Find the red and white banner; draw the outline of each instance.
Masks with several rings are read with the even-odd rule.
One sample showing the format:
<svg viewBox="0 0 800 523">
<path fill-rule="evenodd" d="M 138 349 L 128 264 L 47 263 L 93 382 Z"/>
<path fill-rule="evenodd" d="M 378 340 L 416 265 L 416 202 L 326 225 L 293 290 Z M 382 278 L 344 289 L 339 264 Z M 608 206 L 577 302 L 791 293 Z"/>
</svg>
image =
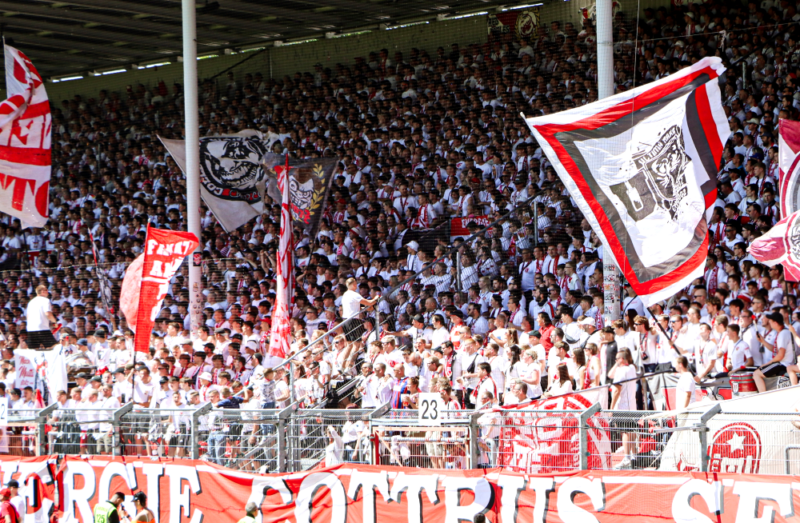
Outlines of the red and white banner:
<svg viewBox="0 0 800 523">
<path fill-rule="evenodd" d="M 48 523 L 50 513 L 57 501 L 56 484 L 56 456 L 28 457 L 22 457 L 2 455 L 0 459 L 0 480 L 5 487 L 12 478 L 19 483 L 19 495 L 21 499 L 22 507 L 20 523 Z"/>
<path fill-rule="evenodd" d="M 791 214 L 782 219 L 765 234 L 753 241 L 748 250 L 755 259 L 770 267 L 782 263 L 785 271 L 786 279 L 790 281 L 800 281 L 800 211 Z"/>
<path fill-rule="evenodd" d="M 487 226 L 492 221 L 489 216 L 483 215 L 475 216 L 471 215 L 466 217 L 457 217 L 451 219 L 450 228 L 450 234 L 451 242 L 457 238 L 465 238 L 470 236 L 470 233 L 467 227 L 471 223 L 477 223 L 482 228 Z"/>
<path fill-rule="evenodd" d="M 129 327 L 136 332 L 134 346 L 136 351 L 145 353 L 149 352 L 149 340 L 154 322 L 161 308 L 161 304 L 169 289 L 170 281 L 186 256 L 192 253 L 199 243 L 194 233 L 156 229 L 148 226 L 144 252 L 128 267 L 123 283 L 120 300 L 120 307 L 126 317 Z M 138 279 L 141 285 L 135 285 Z"/>
<path fill-rule="evenodd" d="M 572 470 L 580 468 L 579 443 L 580 413 L 599 402 L 603 408 L 607 407 L 608 387 L 599 387 L 585 392 L 569 394 L 501 408 L 500 413 L 499 455 L 500 465 L 516 472 L 533 473 L 553 473 Z M 610 425 L 604 417 L 593 416 L 588 419 L 588 442 L 590 455 L 589 468 L 597 470 L 611 468 L 611 443 L 608 430 Z M 525 408 L 524 412 L 514 412 Z"/>
<path fill-rule="evenodd" d="M 49 102 L 42 78 L 27 56 L 10 45 L 5 44 L 5 63 L 7 99 L 0 104 L 0 211 L 20 219 L 24 227 L 43 227 L 48 220 L 49 188 L 51 173 L 51 128 L 52 122 Z"/>
<path fill-rule="evenodd" d="M 790 121 L 782 118 L 779 122 L 779 180 L 780 208 L 781 216 L 785 217 L 800 209 L 800 122 Z"/>
<path fill-rule="evenodd" d="M 689 67 L 653 83 L 575 109 L 527 120 L 528 125 L 575 202 L 604 244 L 610 247 L 608 254 L 646 305 L 668 298 L 703 274 L 708 250 L 708 225 L 716 198 L 716 176 L 723 148 L 730 132 L 721 101 L 718 78 L 725 70 L 719 58 L 705 58 Z"/>
<path fill-rule="evenodd" d="M 261 476 L 227 470 L 201 461 L 183 460 L 129 460 L 101 457 L 90 459 L 67 457 L 59 471 L 60 523 L 93 522 L 92 508 L 118 490 L 129 496 L 138 491 L 145 492 L 156 523 L 199 523 L 203 521 L 235 521 L 244 516 L 244 505 L 252 500 L 259 508 L 255 522 L 326 523 L 376 523 L 392 521 L 415 523 L 456 523 L 473 521 L 477 514 L 485 514 L 488 521 L 498 523 L 538 523 L 675 521 L 680 522 L 773 521 L 776 513 L 781 521 L 800 512 L 800 487 L 795 476 L 758 476 L 734 474 L 639 471 L 587 471 L 554 475 L 528 475 L 496 469 L 460 471 L 354 465 L 289 474 Z M 124 502 L 127 511 L 135 514 L 131 501 Z"/>
<path fill-rule="evenodd" d="M 279 245 L 276 262 L 276 299 L 272 314 L 269 350 L 269 355 L 276 360 L 283 360 L 290 352 L 291 319 L 289 307 L 291 302 L 292 291 L 293 261 L 293 230 L 290 193 L 289 174 L 290 168 L 287 154 L 285 166 L 273 167 L 277 175 L 278 187 L 281 192 L 281 219 Z"/>
</svg>

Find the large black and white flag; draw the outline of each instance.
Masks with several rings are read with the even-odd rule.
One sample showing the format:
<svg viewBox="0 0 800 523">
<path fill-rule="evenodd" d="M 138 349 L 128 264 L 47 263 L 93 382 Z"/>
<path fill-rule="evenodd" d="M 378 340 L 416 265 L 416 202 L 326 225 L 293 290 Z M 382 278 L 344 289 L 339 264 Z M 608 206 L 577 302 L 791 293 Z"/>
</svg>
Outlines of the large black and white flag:
<svg viewBox="0 0 800 523">
<path fill-rule="evenodd" d="M 650 84 L 572 110 L 525 120 L 575 202 L 605 245 L 604 255 L 611 257 L 646 305 L 668 298 L 703 274 L 708 248 L 708 225 L 716 198 L 716 177 L 723 147 L 730 133 L 727 120 L 721 104 L 719 77 L 725 70 L 719 58 L 707 58 L 672 75 Z"/>
<path fill-rule="evenodd" d="M 268 178 L 268 170 L 263 163 L 273 144 L 279 139 L 273 132 L 265 135 L 257 131 L 244 131 L 235 135 L 228 135 L 200 138 L 200 173 L 201 197 L 225 230 L 231 232 L 264 212 L 263 199 Z M 159 138 L 185 174 L 186 156 L 184 140 L 171 140 Z"/>
</svg>

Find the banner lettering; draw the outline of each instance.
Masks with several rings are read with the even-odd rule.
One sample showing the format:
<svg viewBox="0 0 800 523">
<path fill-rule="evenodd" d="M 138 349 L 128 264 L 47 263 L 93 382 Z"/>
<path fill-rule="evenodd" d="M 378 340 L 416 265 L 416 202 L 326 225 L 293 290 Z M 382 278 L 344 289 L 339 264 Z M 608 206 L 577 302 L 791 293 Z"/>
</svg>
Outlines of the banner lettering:
<svg viewBox="0 0 800 523">
<path fill-rule="evenodd" d="M 197 523 L 208 518 L 233 522 L 244 515 L 244 506 L 249 500 L 261 507 L 255 522 L 282 521 L 297 523 L 377 523 L 381 521 L 407 521 L 415 523 L 468 523 L 481 513 L 494 523 L 626 522 L 635 523 L 654 519 L 681 522 L 722 521 L 753 521 L 758 515 L 788 517 L 800 510 L 800 486 L 792 476 L 745 476 L 741 475 L 642 471 L 585 471 L 554 476 L 521 474 L 497 469 L 463 471 L 371 466 L 343 466 L 291 474 L 261 476 L 224 469 L 199 460 L 130 461 L 100 457 L 89 460 L 68 456 L 58 473 L 61 504 L 60 522 L 92 522 L 92 507 L 118 490 L 127 495 L 126 509 L 132 513 L 131 494 L 142 489 L 148 496 L 148 507 L 155 512 L 155 523 Z"/>
</svg>

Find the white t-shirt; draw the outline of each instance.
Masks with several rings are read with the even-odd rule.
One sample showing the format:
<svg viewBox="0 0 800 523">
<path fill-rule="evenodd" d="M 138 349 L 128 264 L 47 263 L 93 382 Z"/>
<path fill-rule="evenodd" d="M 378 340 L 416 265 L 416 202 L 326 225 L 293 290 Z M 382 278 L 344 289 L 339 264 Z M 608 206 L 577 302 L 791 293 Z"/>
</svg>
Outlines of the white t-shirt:
<svg viewBox="0 0 800 523">
<path fill-rule="evenodd" d="M 615 409 L 618 410 L 637 410 L 636 401 L 636 382 L 633 378 L 637 376 L 635 366 L 628 365 L 623 367 L 619 367 L 615 370 L 613 383 L 626 382 L 621 384 L 621 390 L 619 399 Z M 634 381 L 625 381 L 627 380 L 632 380 Z"/>
<path fill-rule="evenodd" d="M 738 340 L 732 347 L 732 354 L 728 354 L 728 357 L 732 359 L 732 370 L 734 371 L 745 366 L 747 359 L 752 357 L 750 346 L 742 340 Z"/>
<path fill-rule="evenodd" d="M 343 318 L 352 318 L 360 312 L 360 303 L 363 298 L 358 292 L 349 290 L 342 295 L 342 300 Z"/>
<path fill-rule="evenodd" d="M 780 363 L 786 367 L 794 364 L 795 356 L 794 346 L 791 333 L 785 328 L 778 333 L 775 349 L 776 355 L 782 347 L 785 351 L 784 356 Z"/>
<path fill-rule="evenodd" d="M 690 372 L 681 373 L 679 380 L 676 387 L 677 397 L 682 397 L 684 393 L 689 392 L 690 394 L 689 402 L 690 404 L 696 401 L 696 384 Z"/>
<path fill-rule="evenodd" d="M 50 329 L 47 313 L 51 312 L 51 304 L 48 298 L 41 296 L 37 296 L 28 303 L 26 315 L 27 323 L 26 328 L 28 332 L 32 332 L 48 330 Z"/>
</svg>

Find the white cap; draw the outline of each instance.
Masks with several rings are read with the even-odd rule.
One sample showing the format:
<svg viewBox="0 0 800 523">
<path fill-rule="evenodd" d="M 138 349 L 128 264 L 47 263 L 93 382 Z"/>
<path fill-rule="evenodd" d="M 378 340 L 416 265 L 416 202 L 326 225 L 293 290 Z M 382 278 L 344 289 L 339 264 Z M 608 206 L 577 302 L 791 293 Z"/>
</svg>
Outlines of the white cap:
<svg viewBox="0 0 800 523">
<path fill-rule="evenodd" d="M 415 251 L 416 253 L 419 249 L 419 244 L 415 241 L 410 241 L 406 246 L 406 247 Z"/>
<path fill-rule="evenodd" d="M 202 380 L 211 381 L 213 380 L 212 375 L 208 372 L 204 372 L 200 374 L 199 379 Z"/>
</svg>

